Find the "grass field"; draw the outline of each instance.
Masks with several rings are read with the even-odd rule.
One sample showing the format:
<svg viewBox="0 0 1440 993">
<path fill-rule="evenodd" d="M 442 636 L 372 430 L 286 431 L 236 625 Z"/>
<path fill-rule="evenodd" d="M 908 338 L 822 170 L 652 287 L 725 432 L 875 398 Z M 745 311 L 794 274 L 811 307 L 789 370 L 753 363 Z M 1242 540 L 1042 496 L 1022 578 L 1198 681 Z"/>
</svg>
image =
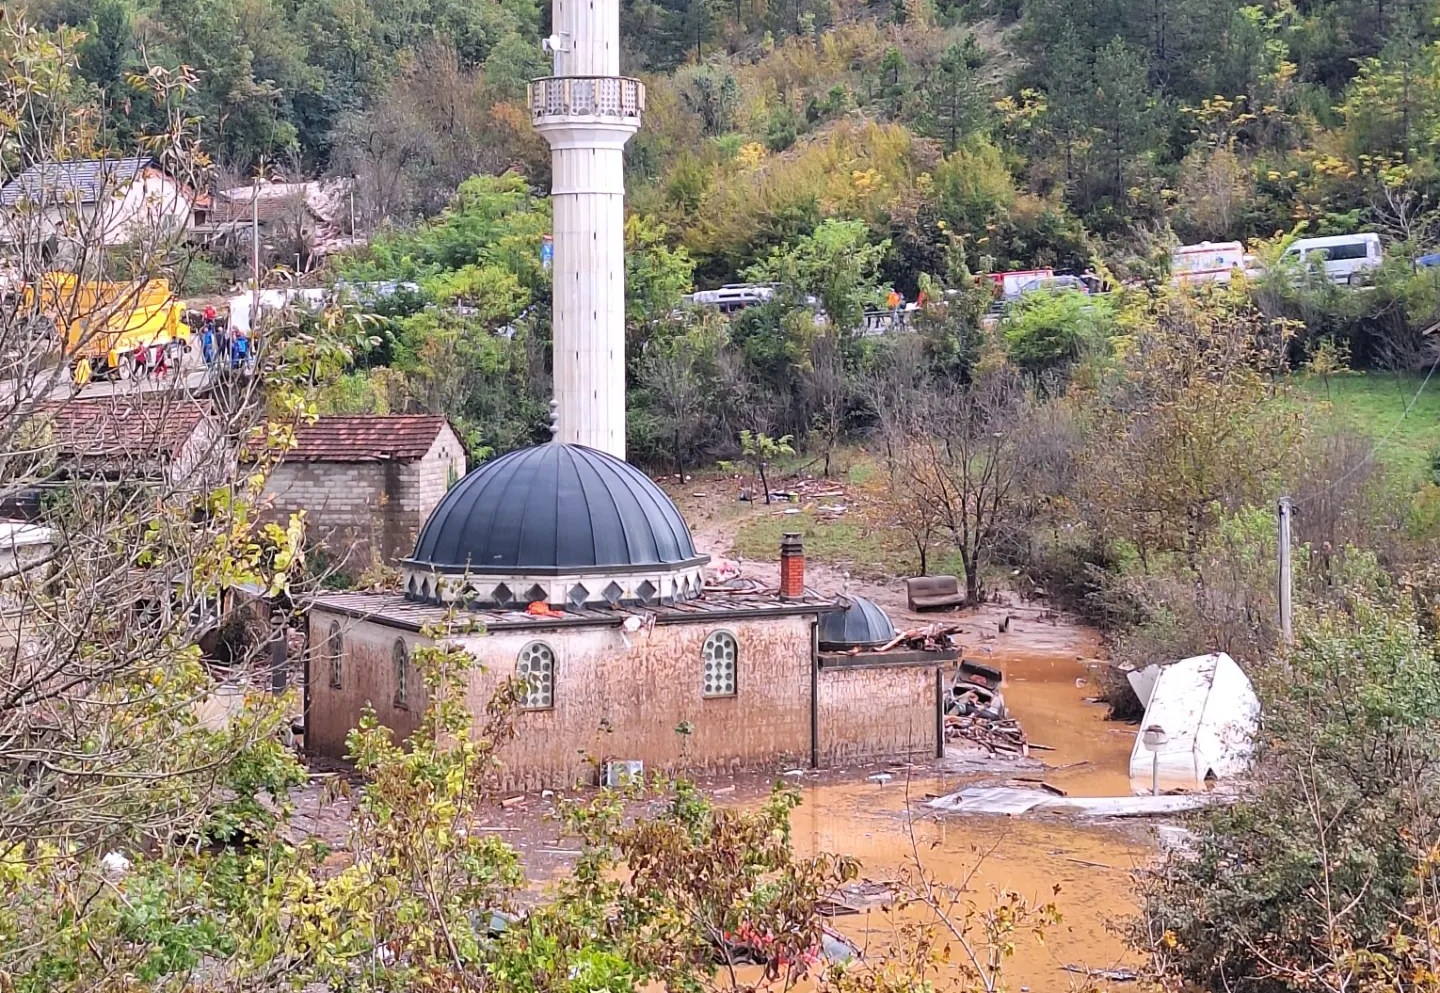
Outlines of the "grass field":
<svg viewBox="0 0 1440 993">
<path fill-rule="evenodd" d="M 1370 372 L 1330 376 L 1327 381 L 1317 376 L 1302 377 L 1296 381 L 1310 405 L 1311 427 L 1319 427 L 1328 419 L 1334 424 L 1369 437 L 1376 441 L 1378 458 L 1394 471 L 1417 482 L 1428 477 L 1432 457 L 1440 447 L 1440 372 L 1420 391 L 1423 375 Z"/>
<path fill-rule="evenodd" d="M 773 557 L 783 532 L 801 532 L 809 559 L 846 571 L 858 579 L 881 580 L 918 571 L 918 556 L 908 535 L 891 525 L 885 509 L 890 497 L 888 483 L 874 457 L 857 447 L 846 449 L 837 460 L 836 486 L 843 486 L 846 496 L 819 502 L 848 504 L 849 513 L 831 521 L 816 513 L 816 502 L 801 504 L 800 513 L 786 515 L 784 503 L 755 509 L 761 512 L 738 528 L 734 543 L 736 553 L 745 558 L 766 559 Z M 960 568 L 958 554 L 939 537 L 931 544 L 929 565 L 932 573 L 953 573 Z M 780 490 L 786 488 L 785 478 L 777 476 L 773 485 Z"/>
</svg>

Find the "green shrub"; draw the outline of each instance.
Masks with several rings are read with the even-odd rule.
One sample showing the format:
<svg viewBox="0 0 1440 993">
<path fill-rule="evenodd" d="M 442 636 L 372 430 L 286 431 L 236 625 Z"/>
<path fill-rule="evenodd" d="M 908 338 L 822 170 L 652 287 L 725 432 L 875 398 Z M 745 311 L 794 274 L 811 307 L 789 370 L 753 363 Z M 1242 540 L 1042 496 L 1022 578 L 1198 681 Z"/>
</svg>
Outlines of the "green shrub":
<svg viewBox="0 0 1440 993">
<path fill-rule="evenodd" d="M 1159 869 L 1142 877 L 1143 945 L 1157 954 L 1157 964 L 1184 988 L 1270 993 L 1317 988 L 1300 977 L 1327 976 L 1326 989 L 1371 988 L 1343 981 L 1372 955 L 1384 955 L 1394 929 L 1401 925 L 1421 867 L 1416 854 L 1431 842 L 1440 805 L 1428 785 L 1440 767 L 1440 662 L 1407 604 L 1376 592 L 1351 586 L 1346 604 L 1300 619 L 1298 645 L 1266 665 L 1249 667 L 1265 706 L 1264 733 L 1253 793 L 1203 818 L 1189 849 L 1171 854 Z"/>
<path fill-rule="evenodd" d="M 1066 366 L 1088 353 L 1105 347 L 1115 328 L 1115 315 L 1110 303 L 1104 296 L 1093 296 L 1071 291 L 1029 293 L 1016 302 L 1005 320 L 1002 334 L 1010 360 L 1027 371 L 1037 373 Z"/>
</svg>

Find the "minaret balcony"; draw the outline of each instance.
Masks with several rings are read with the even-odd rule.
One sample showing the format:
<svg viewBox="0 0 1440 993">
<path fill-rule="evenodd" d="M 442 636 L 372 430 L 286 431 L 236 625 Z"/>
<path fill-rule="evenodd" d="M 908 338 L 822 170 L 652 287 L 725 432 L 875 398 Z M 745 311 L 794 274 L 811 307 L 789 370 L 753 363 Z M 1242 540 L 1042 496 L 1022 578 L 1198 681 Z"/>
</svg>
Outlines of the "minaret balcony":
<svg viewBox="0 0 1440 993">
<path fill-rule="evenodd" d="M 577 119 L 638 127 L 645 103 L 645 87 L 638 79 L 623 77 L 593 76 L 555 76 L 532 80 L 529 86 L 529 101 L 535 125 L 577 123 Z"/>
</svg>

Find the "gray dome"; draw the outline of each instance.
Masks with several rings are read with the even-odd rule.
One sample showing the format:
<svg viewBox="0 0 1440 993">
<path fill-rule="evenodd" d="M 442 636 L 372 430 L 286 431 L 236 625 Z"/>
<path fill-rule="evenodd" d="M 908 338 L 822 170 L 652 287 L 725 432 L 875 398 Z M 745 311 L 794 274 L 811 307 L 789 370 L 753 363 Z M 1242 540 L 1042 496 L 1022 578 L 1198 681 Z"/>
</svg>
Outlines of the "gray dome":
<svg viewBox="0 0 1440 993">
<path fill-rule="evenodd" d="M 629 464 L 606 453 L 582 446 L 555 442 L 516 451 L 477 467 L 451 488 L 425 523 L 408 566 L 439 572 L 478 575 L 587 575 L 693 564 L 698 561 L 690 532 L 676 505 L 653 481 Z"/>
<path fill-rule="evenodd" d="M 886 644 L 894 638 L 896 633 L 892 623 L 884 611 L 868 599 L 857 596 L 845 596 L 844 601 L 848 604 L 844 609 L 822 615 L 819 622 L 818 640 L 822 648 L 872 647 Z"/>
</svg>

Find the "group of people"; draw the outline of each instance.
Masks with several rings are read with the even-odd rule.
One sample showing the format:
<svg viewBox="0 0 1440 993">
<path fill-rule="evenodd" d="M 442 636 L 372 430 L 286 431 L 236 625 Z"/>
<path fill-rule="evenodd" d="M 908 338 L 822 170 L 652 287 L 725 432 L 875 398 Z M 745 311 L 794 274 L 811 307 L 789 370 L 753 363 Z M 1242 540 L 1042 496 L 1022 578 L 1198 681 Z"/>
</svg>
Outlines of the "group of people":
<svg viewBox="0 0 1440 993">
<path fill-rule="evenodd" d="M 173 372 L 179 372 L 186 347 L 185 343 L 172 335 L 164 343 L 148 344 L 137 344 L 131 354 L 131 359 L 136 376 L 164 377 Z"/>
<path fill-rule="evenodd" d="M 230 332 L 228 325 L 220 325 L 214 306 L 207 306 L 203 313 L 203 322 L 199 333 L 202 357 L 207 368 L 224 367 L 239 369 L 248 365 L 251 359 L 250 337 L 243 331 Z"/>
</svg>

